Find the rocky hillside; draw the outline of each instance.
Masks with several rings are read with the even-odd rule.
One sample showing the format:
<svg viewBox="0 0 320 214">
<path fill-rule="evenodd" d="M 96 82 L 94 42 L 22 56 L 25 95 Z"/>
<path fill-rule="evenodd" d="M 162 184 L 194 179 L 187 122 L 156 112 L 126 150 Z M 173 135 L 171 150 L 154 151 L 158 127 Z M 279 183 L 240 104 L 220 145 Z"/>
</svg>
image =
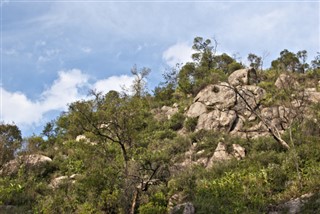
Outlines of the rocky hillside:
<svg viewBox="0 0 320 214">
<path fill-rule="evenodd" d="M 277 67 L 262 71 L 255 63 L 249 69 L 225 54 L 216 56 L 208 49 L 200 50 L 195 61 L 186 64 L 178 72 L 167 75 L 165 84 L 159 85 L 151 95 L 144 88 L 144 70 L 135 72 L 137 80 L 131 94 L 112 91 L 106 94 L 93 92 L 90 98 L 69 104 L 69 110 L 45 126 L 42 134 L 22 140 L 18 126 L 7 124 L 1 124 L 0 195 L 0 213 L 136 213 L 147 214 L 182 213 L 186 214 L 201 213 L 320 213 L 320 181 L 320 69 L 316 67 L 299 73 L 284 68 L 283 55 L 276 60 Z M 295 68 L 298 72 L 307 67 L 295 63 Z"/>
</svg>

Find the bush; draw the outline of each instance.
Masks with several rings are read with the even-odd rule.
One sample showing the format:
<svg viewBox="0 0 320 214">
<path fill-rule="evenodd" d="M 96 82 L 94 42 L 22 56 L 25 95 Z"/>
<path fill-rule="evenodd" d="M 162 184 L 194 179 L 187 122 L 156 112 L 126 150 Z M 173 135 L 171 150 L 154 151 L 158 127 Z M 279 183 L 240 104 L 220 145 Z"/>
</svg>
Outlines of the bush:
<svg viewBox="0 0 320 214">
<path fill-rule="evenodd" d="M 184 127 L 188 130 L 186 131 L 192 132 L 194 131 L 197 125 L 198 119 L 199 118 L 187 118 L 184 122 Z"/>
<path fill-rule="evenodd" d="M 169 128 L 175 131 L 179 130 L 179 129 L 183 128 L 183 125 L 185 117 L 182 113 L 178 113 L 174 114 L 168 122 L 168 124 Z"/>
</svg>

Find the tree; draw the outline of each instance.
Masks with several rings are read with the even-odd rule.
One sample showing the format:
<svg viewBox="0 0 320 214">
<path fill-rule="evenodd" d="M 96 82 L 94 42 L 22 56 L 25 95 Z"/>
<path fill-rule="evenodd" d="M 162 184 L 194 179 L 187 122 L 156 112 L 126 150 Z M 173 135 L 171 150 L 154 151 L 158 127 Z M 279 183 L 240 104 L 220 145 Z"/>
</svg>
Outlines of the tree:
<svg viewBox="0 0 320 214">
<path fill-rule="evenodd" d="M 258 57 L 257 55 L 250 53 L 247 58 L 250 63 L 250 65 L 248 66 L 255 68 L 253 69 L 258 70 L 260 67 L 261 69 L 262 61 L 262 57 Z"/>
<path fill-rule="evenodd" d="M 5 163 L 10 160 L 14 158 L 14 155 L 21 146 L 22 144 L 22 139 L 21 132 L 18 127 L 14 124 L 0 124 L 0 167 Z"/>
<path fill-rule="evenodd" d="M 307 68 L 308 68 L 308 64 L 306 63 L 307 53 L 305 50 L 301 51 L 300 51 L 296 54 L 287 50 L 288 49 L 284 49 L 284 50 L 280 52 L 280 57 L 277 59 L 272 61 L 272 68 L 275 69 L 279 69 L 283 71 L 297 72 L 304 73 Z"/>
<path fill-rule="evenodd" d="M 312 68 L 315 69 L 320 69 L 320 52 L 317 52 L 317 56 L 315 56 L 314 60 L 311 61 Z"/>
<path fill-rule="evenodd" d="M 143 67 L 142 69 L 138 70 L 137 66 L 135 64 L 131 70 L 131 72 L 134 76 L 135 77 L 134 82 L 132 86 L 132 88 L 134 96 L 142 97 L 145 93 L 146 86 L 146 82 L 145 80 L 150 73 L 152 71 L 148 68 Z"/>
</svg>

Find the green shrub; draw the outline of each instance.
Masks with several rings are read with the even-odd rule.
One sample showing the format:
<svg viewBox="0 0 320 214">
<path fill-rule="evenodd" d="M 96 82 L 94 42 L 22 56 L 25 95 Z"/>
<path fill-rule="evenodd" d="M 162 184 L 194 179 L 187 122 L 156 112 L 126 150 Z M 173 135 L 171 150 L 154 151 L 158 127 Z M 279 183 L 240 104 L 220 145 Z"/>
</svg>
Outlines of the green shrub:
<svg viewBox="0 0 320 214">
<path fill-rule="evenodd" d="M 186 131 L 192 132 L 194 131 L 197 125 L 198 119 L 199 118 L 187 118 L 184 122 L 184 127 L 188 130 Z"/>
<path fill-rule="evenodd" d="M 185 119 L 185 116 L 181 113 L 177 113 L 175 114 L 174 114 L 168 122 L 168 124 L 169 128 L 175 131 L 179 130 L 179 129 L 183 128 L 183 124 Z"/>
</svg>

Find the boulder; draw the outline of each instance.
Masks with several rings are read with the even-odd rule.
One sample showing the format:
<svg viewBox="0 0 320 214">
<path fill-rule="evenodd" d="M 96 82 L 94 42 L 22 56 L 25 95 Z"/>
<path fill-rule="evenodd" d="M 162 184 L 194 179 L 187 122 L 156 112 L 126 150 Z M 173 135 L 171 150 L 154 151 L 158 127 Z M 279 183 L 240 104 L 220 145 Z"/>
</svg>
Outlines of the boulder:
<svg viewBox="0 0 320 214">
<path fill-rule="evenodd" d="M 224 143 L 220 142 L 219 141 L 218 145 L 215 150 L 213 155 L 209 160 L 207 164 L 207 168 L 211 168 L 216 161 L 222 161 L 229 160 L 233 157 L 227 151 L 226 145 Z"/>
<path fill-rule="evenodd" d="M 236 112 L 232 110 L 226 111 L 221 111 L 217 109 L 214 110 L 208 113 L 201 114 L 199 117 L 197 125 L 196 130 L 202 130 L 202 129 L 206 130 L 225 131 L 231 131 L 231 129 L 237 117 Z"/>
<path fill-rule="evenodd" d="M 258 81 L 257 75 L 255 69 L 253 68 L 245 68 L 247 69 L 243 69 L 237 70 L 230 74 L 229 78 L 228 76 L 228 81 L 230 85 L 234 86 L 245 85 L 249 85 L 256 84 Z"/>
<path fill-rule="evenodd" d="M 178 113 L 178 107 L 174 107 L 164 106 L 161 108 L 162 115 L 163 114 L 168 118 L 166 119 L 170 119 L 174 114 Z"/>
<path fill-rule="evenodd" d="M 193 214 L 195 213 L 195 209 L 193 204 L 190 202 L 185 202 L 187 203 L 179 204 L 177 205 L 172 208 L 169 213 L 172 214 Z"/>
<path fill-rule="evenodd" d="M 300 197 L 293 199 L 290 200 L 286 202 L 275 207 L 273 211 L 269 212 L 269 214 L 282 214 L 280 213 L 296 214 L 301 213 L 301 209 L 303 206 L 314 194 L 310 193 L 306 194 L 305 194 Z"/>
<path fill-rule="evenodd" d="M 320 92 L 317 92 L 316 88 L 306 88 L 304 92 L 305 97 L 306 95 L 307 100 L 313 103 L 320 103 Z"/>
<path fill-rule="evenodd" d="M 200 102 L 196 102 L 192 104 L 189 108 L 186 114 L 187 117 L 189 117 L 193 118 L 198 117 L 202 114 L 207 112 L 206 104 L 205 106 L 204 104 Z"/>
<path fill-rule="evenodd" d="M 65 183 L 75 183 L 76 179 L 80 178 L 81 175 L 79 174 L 73 174 L 69 176 L 60 176 L 53 179 L 51 181 L 49 185 L 49 187 L 53 188 L 54 189 L 58 188 L 60 186 Z"/>
<path fill-rule="evenodd" d="M 222 83 L 214 85 L 210 85 L 200 91 L 194 99 L 194 102 L 200 102 L 211 108 L 218 109 L 222 110 L 229 109 L 235 105 L 236 99 L 236 95 L 234 91 L 228 83 Z"/>
<path fill-rule="evenodd" d="M 45 164 L 52 161 L 52 159 L 46 156 L 37 154 L 32 154 L 30 155 L 25 155 L 19 156 L 13 160 L 9 161 L 8 163 L 4 164 L 3 168 L 0 171 L 0 175 L 9 175 L 17 173 L 21 165 L 25 166 L 28 169 L 35 168 L 39 168 Z"/>
<path fill-rule="evenodd" d="M 234 144 L 232 145 L 233 151 L 233 156 L 237 159 L 239 160 L 244 158 L 245 156 L 245 148 L 241 146 L 238 144 Z"/>
<path fill-rule="evenodd" d="M 294 78 L 287 74 L 280 74 L 275 83 L 275 86 L 280 89 L 290 88 L 294 87 L 295 88 L 299 86 L 299 84 Z"/>
<path fill-rule="evenodd" d="M 50 184 L 48 185 L 52 188 L 55 189 L 57 188 L 62 184 L 68 181 L 69 180 L 68 176 L 61 176 L 57 177 L 51 180 Z"/>
</svg>

